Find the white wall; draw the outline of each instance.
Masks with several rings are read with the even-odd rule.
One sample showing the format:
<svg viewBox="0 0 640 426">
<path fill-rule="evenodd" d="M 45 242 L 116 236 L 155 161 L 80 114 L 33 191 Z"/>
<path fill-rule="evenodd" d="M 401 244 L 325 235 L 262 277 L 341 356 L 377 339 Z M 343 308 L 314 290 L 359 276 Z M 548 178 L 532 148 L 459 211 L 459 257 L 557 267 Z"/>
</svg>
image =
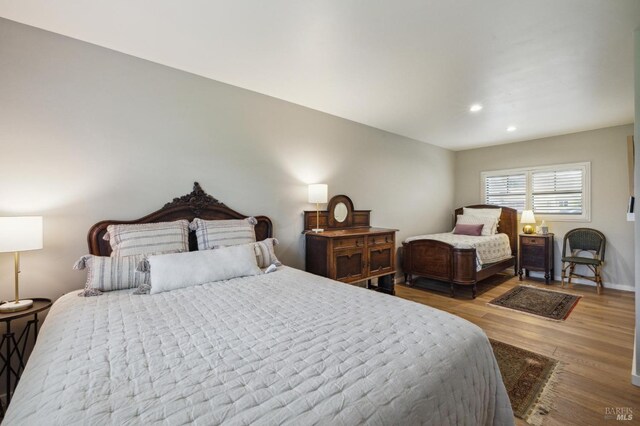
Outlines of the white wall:
<svg viewBox="0 0 640 426">
<path fill-rule="evenodd" d="M 604 233 L 607 239 L 606 256 L 606 263 L 603 269 L 604 287 L 633 290 L 635 281 L 634 272 L 634 253 L 633 222 L 626 222 L 626 215 L 629 193 L 627 157 L 627 136 L 633 135 L 633 125 L 626 125 L 518 143 L 457 152 L 456 157 L 455 201 L 457 206 L 481 202 L 481 184 L 480 173 L 484 171 L 579 162 L 591 162 L 591 222 L 548 222 L 550 229 L 555 235 L 555 276 L 559 278 L 561 271 L 561 258 L 562 239 L 565 233 L 571 229 L 579 227 L 588 227 L 597 229 Z"/>
<path fill-rule="evenodd" d="M 440 230 L 449 226 L 453 199 L 454 154 L 449 151 L 312 110 L 37 29 L 0 19 L 0 215 L 43 214 L 45 226 L 44 250 L 23 254 L 22 295 L 54 298 L 83 285 L 85 273 L 70 270 L 74 260 L 86 252 L 86 233 L 92 224 L 103 219 L 134 219 L 159 208 L 173 198 L 190 192 L 195 180 L 209 193 L 240 213 L 270 216 L 281 245 L 276 249 L 283 262 L 303 269 L 302 210 L 314 208 L 306 202 L 307 183 L 328 182 L 330 195 L 349 194 L 357 209 L 372 209 L 372 225 L 399 228 L 398 242 L 411 235 Z M 12 267 L 10 254 L 0 254 L 0 299 L 11 297 Z"/>
</svg>

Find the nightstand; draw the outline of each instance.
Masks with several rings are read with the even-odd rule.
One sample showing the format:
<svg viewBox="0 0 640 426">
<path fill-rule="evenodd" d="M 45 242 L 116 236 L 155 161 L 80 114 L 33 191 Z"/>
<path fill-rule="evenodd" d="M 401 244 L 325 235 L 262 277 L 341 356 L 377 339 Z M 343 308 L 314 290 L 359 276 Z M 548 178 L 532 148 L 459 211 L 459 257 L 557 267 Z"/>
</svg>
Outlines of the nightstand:
<svg viewBox="0 0 640 426">
<path fill-rule="evenodd" d="M 547 234 L 519 234 L 519 258 L 518 262 L 519 272 L 519 279 L 523 280 L 523 270 L 525 270 L 525 274 L 528 278 L 530 271 L 540 271 L 544 272 L 545 282 L 547 285 L 553 277 L 554 265 L 554 233 Z"/>
<path fill-rule="evenodd" d="M 2 369 L 5 373 L 5 385 L 6 405 L 4 408 L 0 401 L 0 411 L 3 417 L 27 361 L 25 351 L 31 334 L 34 344 L 38 333 L 38 313 L 46 310 L 50 308 L 52 304 L 51 299 L 39 298 L 32 298 L 34 304 L 30 308 L 20 311 L 8 313 L 0 313 L 0 321 L 5 323 L 5 331 L 0 342 L 0 349 L 3 353 L 0 357 L 2 361 Z M 24 329 L 16 340 L 15 334 L 11 329 L 11 322 L 15 320 L 30 317 L 27 322 Z"/>
</svg>

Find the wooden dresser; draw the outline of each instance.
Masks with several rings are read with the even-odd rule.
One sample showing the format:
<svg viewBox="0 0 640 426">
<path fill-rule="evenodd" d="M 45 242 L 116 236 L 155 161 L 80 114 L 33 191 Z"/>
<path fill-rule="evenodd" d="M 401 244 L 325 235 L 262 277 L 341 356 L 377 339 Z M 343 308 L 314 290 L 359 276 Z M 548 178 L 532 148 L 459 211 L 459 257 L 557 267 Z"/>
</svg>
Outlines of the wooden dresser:
<svg viewBox="0 0 640 426">
<path fill-rule="evenodd" d="M 372 288 L 372 278 L 377 278 L 377 285 L 373 288 L 394 295 L 394 279 L 396 271 L 396 258 L 395 229 L 373 228 L 369 226 L 369 211 L 354 211 L 352 203 L 348 197 L 341 195 L 332 198 L 327 211 L 320 212 L 320 225 L 328 228 L 321 232 L 316 233 L 309 230 L 316 227 L 316 211 L 305 211 L 306 257 L 306 271 L 312 273 L 347 283 L 367 281 L 367 287 Z M 341 204 L 346 207 L 346 213 L 337 217 L 343 221 L 336 221 L 332 213 Z M 357 224 L 353 224 L 353 217 L 357 218 Z"/>
</svg>

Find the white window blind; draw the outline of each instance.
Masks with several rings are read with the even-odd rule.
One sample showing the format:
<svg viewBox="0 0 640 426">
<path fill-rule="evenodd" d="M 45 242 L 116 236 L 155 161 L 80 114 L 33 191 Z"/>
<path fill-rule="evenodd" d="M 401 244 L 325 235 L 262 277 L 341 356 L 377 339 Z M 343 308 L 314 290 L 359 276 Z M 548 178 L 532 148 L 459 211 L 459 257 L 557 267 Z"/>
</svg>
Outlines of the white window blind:
<svg viewBox="0 0 640 426">
<path fill-rule="evenodd" d="M 533 210 L 537 218 L 556 221 L 590 221 L 590 162 L 557 165 L 481 172 L 483 202 L 487 204 L 499 205 L 514 208 L 520 212 L 524 210 Z"/>
<path fill-rule="evenodd" d="M 487 176 L 484 181 L 485 201 L 488 204 L 504 206 L 516 209 L 520 211 L 524 210 L 526 202 L 526 174 L 522 173 L 518 174 Z"/>
<path fill-rule="evenodd" d="M 532 208 L 535 214 L 581 215 L 583 212 L 583 169 L 566 170 L 534 171 L 532 174 Z"/>
</svg>

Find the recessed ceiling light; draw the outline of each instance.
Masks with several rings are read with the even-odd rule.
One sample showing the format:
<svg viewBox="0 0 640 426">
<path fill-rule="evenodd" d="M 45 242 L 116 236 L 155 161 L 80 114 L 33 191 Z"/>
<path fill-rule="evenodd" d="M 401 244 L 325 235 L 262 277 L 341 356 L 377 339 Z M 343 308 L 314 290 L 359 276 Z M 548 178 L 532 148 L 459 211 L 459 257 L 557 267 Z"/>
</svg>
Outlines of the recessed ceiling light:
<svg viewBox="0 0 640 426">
<path fill-rule="evenodd" d="M 477 112 L 481 110 L 482 110 L 483 106 L 479 104 L 474 104 L 470 106 L 470 112 Z"/>
<path fill-rule="evenodd" d="M 514 126 L 510 126 L 505 129 L 509 132 L 512 132 L 516 130 L 517 128 Z"/>
</svg>

